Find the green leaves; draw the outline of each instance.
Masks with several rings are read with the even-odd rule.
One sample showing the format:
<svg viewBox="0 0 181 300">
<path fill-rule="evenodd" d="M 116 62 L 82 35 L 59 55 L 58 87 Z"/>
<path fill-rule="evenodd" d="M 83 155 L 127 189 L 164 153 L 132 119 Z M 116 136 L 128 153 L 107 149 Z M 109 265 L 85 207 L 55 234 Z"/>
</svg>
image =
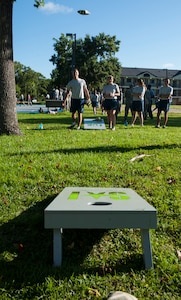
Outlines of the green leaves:
<svg viewBox="0 0 181 300">
<path fill-rule="evenodd" d="M 34 0 L 35 2 L 34 7 L 39 8 L 37 7 L 44 6 L 44 0 Z"/>
<path fill-rule="evenodd" d="M 66 85 L 71 76 L 70 72 L 71 66 L 72 61 L 73 51 L 75 51 L 76 62 L 76 66 L 80 71 L 80 77 L 85 78 L 90 88 L 98 88 L 102 89 L 103 84 L 106 82 L 106 77 L 110 74 L 114 74 L 115 81 L 119 83 L 120 79 L 121 65 L 116 57 L 116 52 L 118 52 L 120 44 L 120 41 L 116 40 L 116 36 L 111 36 L 101 33 L 94 37 L 86 35 L 83 41 L 83 39 L 74 40 L 67 37 L 62 33 L 61 36 L 58 40 L 54 39 L 55 42 L 54 47 L 56 54 L 53 55 L 50 60 L 56 67 L 53 73 L 52 79 L 59 84 L 63 86 Z M 75 45 L 75 41 L 76 43 L 76 48 Z"/>
</svg>

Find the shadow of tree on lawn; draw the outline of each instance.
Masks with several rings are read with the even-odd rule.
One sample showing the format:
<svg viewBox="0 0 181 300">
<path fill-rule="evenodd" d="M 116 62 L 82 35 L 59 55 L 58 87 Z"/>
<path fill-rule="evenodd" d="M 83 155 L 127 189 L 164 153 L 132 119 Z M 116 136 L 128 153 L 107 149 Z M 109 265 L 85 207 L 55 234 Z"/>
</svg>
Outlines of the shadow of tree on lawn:
<svg viewBox="0 0 181 300">
<path fill-rule="evenodd" d="M 65 125 L 67 126 L 71 124 L 71 112 L 68 116 L 60 113 L 56 115 L 51 115 L 42 114 L 41 117 L 37 117 L 33 114 L 31 118 L 28 114 L 28 118 L 19 118 L 19 123 L 26 124 L 39 124 L 41 120 L 46 125 L 50 124 Z M 177 114 L 177 115 L 174 113 L 170 114 L 169 113 L 168 124 L 167 122 L 168 127 L 181 127 L 181 114 Z M 145 127 L 150 126 L 151 126 L 155 127 L 156 123 L 156 117 L 153 118 L 155 119 L 146 119 L 144 123 Z M 118 116 L 117 124 L 124 124 L 124 119 L 123 112 L 122 114 Z M 105 121 L 105 124 L 107 124 L 107 117 L 108 116 L 104 115 L 99 116 Z M 83 117 L 84 118 L 95 118 L 95 116 L 92 116 L 88 115 L 87 117 L 86 113 Z M 163 115 L 161 115 L 161 123 L 163 120 Z M 137 120 L 135 124 L 139 124 L 139 120 Z M 131 123 L 131 116 L 129 119 L 129 123 Z M 126 129 L 130 128 L 128 126 Z M 134 128 L 134 130 L 136 129 L 138 128 Z M 60 131 L 62 128 L 61 126 Z"/>
<path fill-rule="evenodd" d="M 111 153 L 115 152 L 122 153 L 127 153 L 133 151 L 133 150 L 138 152 L 136 153 L 143 153 L 143 151 L 159 150 L 166 149 L 173 149 L 180 148 L 181 146 L 180 139 L 176 145 L 176 143 L 170 144 L 156 144 L 146 145 L 135 147 L 117 146 L 116 145 L 88 147 L 84 148 L 85 147 L 77 148 L 76 147 L 69 149 L 71 148 L 64 148 L 49 150 L 44 151 L 46 152 L 41 151 L 37 151 L 31 150 L 33 151 L 26 152 L 26 156 L 28 155 L 35 154 L 39 155 L 39 154 L 43 155 L 52 154 L 50 153 L 56 154 L 54 153 L 68 154 L 89 153 Z M 8 152 L 7 156 L 17 156 L 22 155 L 24 154 L 23 150 L 22 152 L 16 152 L 9 154 Z"/>
</svg>

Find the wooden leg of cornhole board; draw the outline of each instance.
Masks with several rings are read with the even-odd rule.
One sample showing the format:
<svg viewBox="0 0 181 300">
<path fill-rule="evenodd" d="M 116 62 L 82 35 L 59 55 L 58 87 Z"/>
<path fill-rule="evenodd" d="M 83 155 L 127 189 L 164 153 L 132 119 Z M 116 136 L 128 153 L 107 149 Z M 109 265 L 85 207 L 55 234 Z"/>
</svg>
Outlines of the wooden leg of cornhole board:
<svg viewBox="0 0 181 300">
<path fill-rule="evenodd" d="M 149 229 L 141 229 L 142 246 L 144 261 L 145 265 L 145 269 L 148 269 L 153 268 L 152 253 L 150 238 L 150 236 Z"/>
<path fill-rule="evenodd" d="M 61 266 L 62 264 L 62 229 L 54 229 L 53 232 L 53 262 L 54 266 Z"/>
</svg>

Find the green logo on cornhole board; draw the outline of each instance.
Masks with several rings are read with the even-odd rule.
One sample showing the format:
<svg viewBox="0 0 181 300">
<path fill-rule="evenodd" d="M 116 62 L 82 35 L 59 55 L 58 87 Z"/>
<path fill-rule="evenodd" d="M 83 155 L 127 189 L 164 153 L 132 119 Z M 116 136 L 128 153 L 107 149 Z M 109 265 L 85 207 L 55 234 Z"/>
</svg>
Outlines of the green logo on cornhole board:
<svg viewBox="0 0 181 300">
<path fill-rule="evenodd" d="M 102 192 L 96 193 L 90 192 L 88 192 L 84 195 L 90 197 L 91 197 L 97 200 L 98 199 L 100 199 L 102 197 L 108 197 L 113 200 L 128 200 L 130 198 L 126 193 L 122 192 L 107 192 L 109 193 Z M 78 199 L 80 192 L 73 192 L 69 195 L 68 200 L 78 200 Z"/>
</svg>

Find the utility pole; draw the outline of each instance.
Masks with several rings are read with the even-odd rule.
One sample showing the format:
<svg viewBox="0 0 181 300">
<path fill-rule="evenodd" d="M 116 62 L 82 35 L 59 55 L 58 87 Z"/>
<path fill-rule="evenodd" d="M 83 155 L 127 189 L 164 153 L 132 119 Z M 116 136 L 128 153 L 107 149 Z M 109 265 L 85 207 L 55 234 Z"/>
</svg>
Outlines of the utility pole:
<svg viewBox="0 0 181 300">
<path fill-rule="evenodd" d="M 71 38 L 73 40 L 72 49 L 72 57 L 71 70 L 73 70 L 76 66 L 76 33 L 72 34 L 73 33 L 67 33 L 66 36 Z"/>
</svg>

